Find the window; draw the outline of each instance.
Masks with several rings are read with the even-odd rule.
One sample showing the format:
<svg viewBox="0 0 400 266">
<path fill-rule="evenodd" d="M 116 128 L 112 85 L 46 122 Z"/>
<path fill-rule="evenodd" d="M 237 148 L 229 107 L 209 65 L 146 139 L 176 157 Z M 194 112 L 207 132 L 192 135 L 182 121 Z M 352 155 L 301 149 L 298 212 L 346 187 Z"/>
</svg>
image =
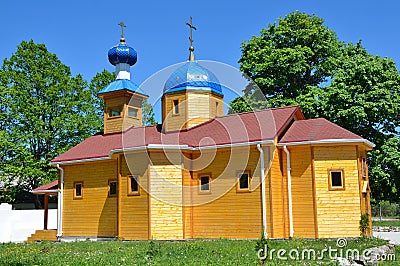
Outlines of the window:
<svg viewBox="0 0 400 266">
<path fill-rule="evenodd" d="M 72 198 L 77 199 L 82 199 L 83 197 L 83 182 L 79 181 L 81 182 L 74 182 L 74 197 Z"/>
<path fill-rule="evenodd" d="M 113 108 L 109 108 L 108 112 L 108 116 L 109 118 L 116 117 L 120 117 L 121 115 L 121 107 L 111 107 Z"/>
<path fill-rule="evenodd" d="M 199 177 L 200 184 L 200 188 L 199 186 L 200 192 L 210 192 L 210 176 L 208 175 L 203 175 Z"/>
<path fill-rule="evenodd" d="M 362 158 L 362 175 L 365 179 L 367 175 L 367 165 L 366 158 Z"/>
<path fill-rule="evenodd" d="M 133 117 L 137 117 L 138 115 L 138 109 L 132 107 L 128 107 L 128 116 Z"/>
<path fill-rule="evenodd" d="M 237 173 L 237 191 L 240 192 L 249 192 L 250 190 L 250 172 L 248 171 L 241 171 Z"/>
<path fill-rule="evenodd" d="M 179 114 L 179 100 L 173 100 L 173 114 Z"/>
<path fill-rule="evenodd" d="M 138 175 L 128 176 L 128 195 L 139 195 L 139 177 Z"/>
<path fill-rule="evenodd" d="M 217 102 L 215 102 L 215 116 L 219 115 L 218 114 L 218 111 L 219 103 Z"/>
<path fill-rule="evenodd" d="M 329 190 L 343 190 L 345 189 L 344 178 L 344 170 L 342 169 L 330 169 L 328 170 L 329 176 Z"/>
<path fill-rule="evenodd" d="M 115 180 L 109 180 L 109 189 L 108 193 L 109 191 L 108 195 L 111 197 L 116 196 L 117 194 L 117 181 Z"/>
</svg>

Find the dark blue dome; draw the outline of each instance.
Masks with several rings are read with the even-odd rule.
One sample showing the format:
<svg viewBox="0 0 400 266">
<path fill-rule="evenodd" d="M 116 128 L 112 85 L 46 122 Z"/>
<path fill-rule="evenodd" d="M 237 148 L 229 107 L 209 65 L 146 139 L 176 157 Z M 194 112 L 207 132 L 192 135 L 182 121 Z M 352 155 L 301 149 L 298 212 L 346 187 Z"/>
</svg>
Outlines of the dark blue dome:
<svg viewBox="0 0 400 266">
<path fill-rule="evenodd" d="M 164 88 L 164 94 L 172 92 L 188 90 L 198 90 L 211 91 L 221 95 L 223 95 L 221 86 L 219 81 L 215 75 L 210 71 L 204 67 L 200 66 L 197 62 L 193 61 L 189 61 L 172 73 L 166 82 Z"/>
<path fill-rule="evenodd" d="M 110 63 L 115 66 L 116 65 L 120 63 L 126 63 L 130 65 L 130 66 L 134 65 L 137 61 L 137 52 L 132 48 L 123 43 L 121 43 L 116 46 L 112 47 L 108 52 L 108 58 Z"/>
</svg>

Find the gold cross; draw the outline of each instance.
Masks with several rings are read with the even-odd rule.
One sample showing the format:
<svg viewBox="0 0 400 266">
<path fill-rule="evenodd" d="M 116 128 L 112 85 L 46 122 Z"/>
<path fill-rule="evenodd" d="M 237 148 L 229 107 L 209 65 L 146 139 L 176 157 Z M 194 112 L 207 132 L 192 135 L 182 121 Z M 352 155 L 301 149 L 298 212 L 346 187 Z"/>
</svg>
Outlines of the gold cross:
<svg viewBox="0 0 400 266">
<path fill-rule="evenodd" d="M 193 27 L 192 20 L 192 16 L 190 16 L 190 23 L 186 22 L 186 26 L 187 24 L 190 28 L 190 36 L 189 38 L 190 42 L 190 46 L 192 46 L 192 44 L 194 41 L 192 37 L 192 29 L 197 30 L 197 29 L 194 25 Z"/>
<path fill-rule="evenodd" d="M 124 28 L 127 26 L 122 22 L 121 22 L 117 25 L 121 26 L 121 38 L 124 38 Z"/>
</svg>

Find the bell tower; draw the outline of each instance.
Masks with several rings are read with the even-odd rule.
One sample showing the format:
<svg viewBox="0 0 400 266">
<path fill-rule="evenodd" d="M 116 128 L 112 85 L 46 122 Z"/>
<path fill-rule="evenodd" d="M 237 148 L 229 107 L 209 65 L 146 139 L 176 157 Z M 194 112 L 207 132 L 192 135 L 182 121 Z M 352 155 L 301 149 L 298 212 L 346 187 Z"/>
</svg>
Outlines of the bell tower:
<svg viewBox="0 0 400 266">
<path fill-rule="evenodd" d="M 109 84 L 98 93 L 98 96 L 104 100 L 104 134 L 121 132 L 133 126 L 142 126 L 142 102 L 149 97 L 137 86 L 137 85 L 130 81 L 130 67 L 137 62 L 137 54 L 135 50 L 126 44 L 124 36 L 124 23 L 120 21 L 121 31 L 121 36 L 119 44 L 111 48 L 108 52 L 108 58 L 110 63 L 116 67 L 116 80 Z"/>
<path fill-rule="evenodd" d="M 190 28 L 190 35 L 189 39 L 190 43 L 188 61 L 171 74 L 165 84 L 162 99 L 162 110 L 163 130 L 168 131 L 181 130 L 189 128 L 210 120 L 214 117 L 223 115 L 223 98 L 222 87 L 218 79 L 211 71 L 197 63 L 195 59 L 192 34 L 192 30 L 198 30 L 192 23 L 192 17 L 190 17 L 190 22 L 185 22 Z"/>
</svg>

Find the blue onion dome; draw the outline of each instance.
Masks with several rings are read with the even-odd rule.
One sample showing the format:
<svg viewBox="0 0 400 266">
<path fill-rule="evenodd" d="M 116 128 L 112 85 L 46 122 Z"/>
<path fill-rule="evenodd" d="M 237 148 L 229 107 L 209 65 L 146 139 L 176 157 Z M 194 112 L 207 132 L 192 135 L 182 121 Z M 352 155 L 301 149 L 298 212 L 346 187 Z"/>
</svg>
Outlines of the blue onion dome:
<svg viewBox="0 0 400 266">
<path fill-rule="evenodd" d="M 110 63 L 115 66 L 116 65 L 121 63 L 125 63 L 130 65 L 130 66 L 134 65 L 137 61 L 137 52 L 131 47 L 127 45 L 126 45 L 125 41 L 122 37 L 121 40 L 119 44 L 111 48 L 108 52 L 108 58 Z"/>
<path fill-rule="evenodd" d="M 194 61 L 189 61 L 172 73 L 166 82 L 164 88 L 164 94 L 167 93 L 181 91 L 190 90 L 194 90 L 211 91 L 220 95 L 223 95 L 222 88 L 218 79 L 211 71 Z"/>
</svg>

